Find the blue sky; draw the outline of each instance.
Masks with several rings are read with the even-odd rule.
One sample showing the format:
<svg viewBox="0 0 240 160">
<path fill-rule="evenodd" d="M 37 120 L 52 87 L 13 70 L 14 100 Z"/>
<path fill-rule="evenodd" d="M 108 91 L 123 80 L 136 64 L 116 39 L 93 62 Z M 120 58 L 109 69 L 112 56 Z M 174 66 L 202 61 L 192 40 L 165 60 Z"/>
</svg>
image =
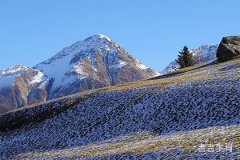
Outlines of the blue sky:
<svg viewBox="0 0 240 160">
<path fill-rule="evenodd" d="M 240 0 L 234 0 L 144 0 L 54 0 L 50 1 L 44 0 L 0 0 L 0 69 L 12 66 L 18 64 L 23 64 L 28 66 L 32 66 L 44 60 L 48 59 L 63 48 L 70 45 L 76 41 L 84 39 L 89 36 L 99 33 L 106 35 L 115 41 L 123 47 L 130 53 L 148 66 L 160 71 L 170 62 L 175 59 L 179 51 L 186 44 L 190 49 L 205 44 L 218 44 L 223 36 L 240 34 Z"/>
</svg>

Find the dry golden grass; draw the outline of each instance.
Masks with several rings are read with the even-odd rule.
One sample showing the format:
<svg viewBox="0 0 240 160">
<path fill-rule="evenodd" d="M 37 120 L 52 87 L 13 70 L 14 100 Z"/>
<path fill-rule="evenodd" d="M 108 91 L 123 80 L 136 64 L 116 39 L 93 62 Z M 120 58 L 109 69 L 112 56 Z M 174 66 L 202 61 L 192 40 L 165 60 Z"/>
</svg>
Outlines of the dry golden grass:
<svg viewBox="0 0 240 160">
<path fill-rule="evenodd" d="M 171 72 L 174 73 L 182 73 L 175 76 L 174 75 L 166 78 L 162 78 L 150 80 L 144 80 L 127 83 L 122 84 L 114 86 L 111 86 L 99 89 L 96 89 L 96 91 L 100 92 L 104 92 L 114 90 L 121 90 L 135 88 L 142 87 L 150 85 L 159 84 L 163 86 L 167 86 L 171 84 L 179 84 L 185 81 L 186 80 L 195 78 L 198 79 L 204 80 L 208 79 L 212 76 L 216 76 L 214 74 L 208 73 L 208 74 L 200 72 L 201 70 L 205 70 L 208 68 L 215 68 L 227 65 L 228 64 L 239 62 L 240 64 L 240 59 L 237 59 L 233 60 L 208 66 L 196 66 L 184 68 L 177 71 Z"/>
</svg>

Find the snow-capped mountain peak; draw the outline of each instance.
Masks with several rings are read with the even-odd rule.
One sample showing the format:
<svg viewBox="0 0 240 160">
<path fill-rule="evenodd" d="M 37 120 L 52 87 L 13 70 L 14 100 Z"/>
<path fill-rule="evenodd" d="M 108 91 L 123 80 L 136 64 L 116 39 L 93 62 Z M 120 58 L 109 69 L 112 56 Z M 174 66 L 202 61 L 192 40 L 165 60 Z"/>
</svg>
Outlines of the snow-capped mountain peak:
<svg viewBox="0 0 240 160">
<path fill-rule="evenodd" d="M 36 65 L 32 68 L 20 65 L 1 71 L 0 72 L 0 91 L 6 95 L 0 95 L 0 101 L 4 103 L 3 106 L 8 109 L 20 107 L 29 104 L 40 102 L 75 93 L 90 89 L 98 88 L 149 78 L 153 77 L 159 74 L 159 73 L 146 66 L 132 56 L 115 42 L 105 35 L 97 34 L 77 42 L 63 49 L 52 57 Z M 16 99 L 10 99 L 8 95 L 12 95 Z"/>
<path fill-rule="evenodd" d="M 27 70 L 29 69 L 29 67 L 22 65 L 16 65 L 14 66 L 0 71 L 0 77 L 9 75 L 13 74 L 17 74 Z"/>
<path fill-rule="evenodd" d="M 69 90 L 64 87 L 72 85 L 80 87 L 77 90 L 85 88 L 86 89 L 93 88 L 100 87 L 122 83 L 142 79 L 153 77 L 160 74 L 158 72 L 154 71 L 140 62 L 132 56 L 115 42 L 108 37 L 102 34 L 96 34 L 85 39 L 77 42 L 63 49 L 53 57 L 41 63 L 37 64 L 34 68 L 41 70 L 45 75 L 54 79 L 53 86 L 52 84 L 51 92 L 56 94 L 57 91 L 62 92 Z M 127 72 L 129 72 L 129 76 Z M 72 91 L 75 93 L 76 91 Z"/>
<path fill-rule="evenodd" d="M 99 39 L 106 40 L 110 42 L 112 41 L 110 38 L 105 35 L 101 34 L 98 34 L 94 35 L 88 38 L 97 39 Z"/>
<path fill-rule="evenodd" d="M 45 61 L 42 62 L 42 64 L 49 64 L 57 60 L 67 56 L 77 54 L 82 56 L 86 56 L 93 53 L 93 51 L 100 50 L 105 50 L 109 51 L 114 48 L 118 48 L 119 46 L 109 38 L 106 36 L 102 34 L 97 34 L 80 41 L 78 41 L 69 46 L 64 48 L 59 52 L 49 59 Z"/>
</svg>

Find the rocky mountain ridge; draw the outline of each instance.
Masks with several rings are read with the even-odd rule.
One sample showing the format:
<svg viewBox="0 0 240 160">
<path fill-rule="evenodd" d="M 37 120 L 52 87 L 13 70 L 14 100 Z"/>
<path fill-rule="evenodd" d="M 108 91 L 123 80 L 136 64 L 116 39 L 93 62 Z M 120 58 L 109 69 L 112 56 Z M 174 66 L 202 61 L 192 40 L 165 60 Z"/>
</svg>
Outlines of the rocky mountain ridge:
<svg viewBox="0 0 240 160">
<path fill-rule="evenodd" d="M 147 79 L 159 75 L 159 73 L 146 66 L 133 57 L 119 45 L 109 38 L 101 34 L 97 34 L 75 43 L 70 46 L 65 48 L 51 58 L 36 65 L 32 68 L 23 66 L 16 66 L 12 68 L 4 70 L 0 72 L 0 100 L 2 103 L 0 106 L 0 111 L 3 112 L 28 105 L 41 102 L 48 100 L 91 89 L 114 85 L 138 80 Z M 8 81 L 9 77 L 12 81 Z"/>
</svg>

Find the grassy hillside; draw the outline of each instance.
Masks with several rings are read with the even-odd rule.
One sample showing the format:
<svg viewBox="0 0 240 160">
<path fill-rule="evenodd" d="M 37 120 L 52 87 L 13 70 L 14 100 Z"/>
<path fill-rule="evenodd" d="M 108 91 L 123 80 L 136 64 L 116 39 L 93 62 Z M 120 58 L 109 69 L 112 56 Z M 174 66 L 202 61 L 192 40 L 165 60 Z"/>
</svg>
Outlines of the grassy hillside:
<svg viewBox="0 0 240 160">
<path fill-rule="evenodd" d="M 224 63 L 193 68 L 187 68 L 176 73 L 165 76 L 161 76 L 155 79 L 135 82 L 94 90 L 88 92 L 72 95 L 34 106 L 13 111 L 0 116 L 0 151 L 1 159 L 26 159 L 30 158 L 37 159 L 44 159 L 61 158 L 70 159 L 128 159 L 149 159 L 153 158 L 174 159 L 178 158 L 189 159 L 195 159 L 199 158 L 206 159 L 238 159 L 240 144 L 240 98 L 239 100 L 240 90 L 239 84 L 240 76 L 240 60 L 238 59 Z M 216 151 L 219 144 L 222 146 L 222 150 L 218 152 Z M 200 150 L 202 145 L 205 146 L 205 151 Z M 210 152 L 211 147 L 214 147 L 214 152 Z M 232 150 L 228 149 L 230 145 Z"/>
</svg>

